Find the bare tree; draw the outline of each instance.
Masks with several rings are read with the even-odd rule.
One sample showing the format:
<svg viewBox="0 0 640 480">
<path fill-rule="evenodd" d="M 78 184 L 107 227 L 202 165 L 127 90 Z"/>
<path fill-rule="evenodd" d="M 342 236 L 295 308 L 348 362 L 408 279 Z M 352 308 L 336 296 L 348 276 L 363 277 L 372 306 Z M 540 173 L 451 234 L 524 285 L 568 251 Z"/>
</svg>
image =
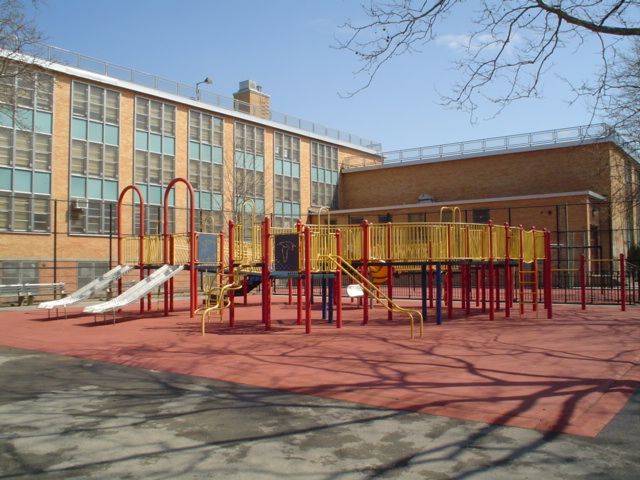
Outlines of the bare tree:
<svg viewBox="0 0 640 480">
<path fill-rule="evenodd" d="M 463 4 L 477 6 L 474 32 L 456 36 L 455 41 L 466 51 L 456 66 L 462 78 L 443 98 L 443 104 L 471 112 L 472 119 L 479 104 L 487 101 L 495 105 L 497 113 L 514 101 L 538 95 L 541 81 L 559 50 L 567 47 L 580 48 L 589 37 L 595 38 L 599 45 L 602 72 L 596 78 L 574 88 L 579 95 L 589 94 L 598 96 L 604 94 L 603 85 L 608 81 L 611 66 L 628 44 L 624 39 L 640 36 L 640 2 L 633 0 L 569 0 L 565 1 L 521 0 L 484 0 L 480 2 L 466 2 L 462 0 L 392 0 L 384 2 L 373 2 L 364 10 L 368 19 L 362 23 L 347 22 L 343 26 L 349 34 L 347 38 L 338 41 L 338 47 L 354 52 L 360 58 L 361 66 L 356 72 L 367 76 L 365 84 L 348 95 L 353 95 L 370 85 L 380 68 L 397 56 L 415 52 L 429 43 L 441 41 L 445 38 L 438 30 L 449 16 L 462 11 Z"/>
<path fill-rule="evenodd" d="M 32 19 L 26 16 L 23 2 L 19 0 L 0 0 L 0 81 L 3 86 L 13 84 L 13 80 L 17 77 L 25 78 L 31 76 L 37 69 L 35 63 L 24 55 L 32 52 L 42 40 L 42 36 Z M 0 101 L 8 104 L 13 94 L 10 88 L 2 88 L 0 92 Z"/>
</svg>

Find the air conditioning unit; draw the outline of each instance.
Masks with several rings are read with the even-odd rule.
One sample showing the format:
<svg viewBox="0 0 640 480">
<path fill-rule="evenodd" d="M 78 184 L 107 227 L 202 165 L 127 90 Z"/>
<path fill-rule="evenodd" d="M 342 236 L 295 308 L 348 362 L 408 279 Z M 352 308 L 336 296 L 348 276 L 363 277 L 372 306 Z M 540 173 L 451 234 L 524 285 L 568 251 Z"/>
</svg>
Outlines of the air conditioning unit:
<svg viewBox="0 0 640 480">
<path fill-rule="evenodd" d="M 87 210 L 88 208 L 88 200 L 86 199 L 76 199 L 71 202 L 71 209 L 74 210 Z"/>
<path fill-rule="evenodd" d="M 431 203 L 435 201 L 434 197 L 431 195 L 425 193 L 418 195 L 418 202 L 421 203 Z"/>
</svg>

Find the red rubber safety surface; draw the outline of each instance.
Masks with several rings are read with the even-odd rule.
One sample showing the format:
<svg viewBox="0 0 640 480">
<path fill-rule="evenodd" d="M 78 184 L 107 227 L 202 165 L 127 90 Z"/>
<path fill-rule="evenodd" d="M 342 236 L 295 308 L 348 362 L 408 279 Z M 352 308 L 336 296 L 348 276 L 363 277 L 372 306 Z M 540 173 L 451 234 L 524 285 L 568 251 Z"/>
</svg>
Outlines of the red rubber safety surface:
<svg viewBox="0 0 640 480">
<path fill-rule="evenodd" d="M 546 320 L 542 307 L 539 316 L 529 310 L 524 318 L 505 319 L 501 310 L 492 323 L 486 315 L 476 314 L 464 319 L 462 310 L 453 309 L 457 317 L 437 327 L 429 317 L 424 338 L 409 339 L 408 320 L 399 314 L 389 323 L 386 311 L 379 307 L 370 311 L 370 325 L 361 326 L 362 310 L 347 302 L 343 308 L 344 327 L 339 330 L 320 319 L 319 305 L 314 305 L 312 334 L 304 334 L 304 325 L 295 326 L 296 306 L 285 305 L 286 297 L 274 297 L 272 331 L 265 332 L 261 323 L 259 296 L 250 296 L 250 306 L 236 306 L 236 326 L 232 329 L 216 321 L 208 324 L 208 335 L 201 337 L 199 318 L 190 319 L 187 311 L 176 311 L 166 318 L 157 310 L 140 317 L 133 306 L 118 315 L 118 324 L 81 314 L 79 309 L 71 310 L 69 319 L 48 319 L 44 310 L 0 311 L 0 345 L 16 347 L 203 377 L 349 401 L 387 408 L 412 410 L 435 415 L 594 437 L 614 417 L 640 383 L 640 309 L 632 307 L 623 313 L 614 307 L 590 307 L 583 313 L 578 306 L 554 306 L 554 320 Z M 186 301 L 175 303 L 186 309 Z"/>
</svg>

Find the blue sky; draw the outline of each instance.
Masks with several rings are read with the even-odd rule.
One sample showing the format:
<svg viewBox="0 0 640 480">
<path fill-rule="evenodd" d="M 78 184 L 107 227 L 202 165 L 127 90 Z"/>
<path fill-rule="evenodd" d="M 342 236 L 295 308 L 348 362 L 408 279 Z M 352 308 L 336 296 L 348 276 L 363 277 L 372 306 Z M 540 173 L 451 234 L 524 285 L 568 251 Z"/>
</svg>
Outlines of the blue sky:
<svg viewBox="0 0 640 480">
<path fill-rule="evenodd" d="M 570 93 L 562 77 L 574 79 L 589 78 L 595 71 L 597 58 L 588 45 L 578 56 L 571 49 L 562 53 L 544 80 L 541 99 L 528 100 L 510 107 L 495 118 L 489 119 L 490 111 L 481 112 L 477 122 L 472 124 L 467 113 L 445 109 L 439 105 L 439 92 L 445 92 L 458 77 L 450 62 L 458 53 L 454 42 L 442 41 L 427 47 L 422 52 L 399 58 L 382 69 L 371 86 L 353 98 L 341 98 L 339 94 L 358 88 L 367 79 L 353 75 L 358 66 L 355 55 L 332 47 L 340 33 L 339 26 L 347 19 L 364 19 L 359 2 L 348 0 L 275 0 L 267 1 L 181 0 L 43 0 L 32 13 L 49 44 L 188 84 L 194 84 L 208 75 L 215 80 L 210 90 L 229 97 L 237 90 L 239 80 L 256 79 L 270 96 L 273 109 L 382 142 L 384 151 L 585 124 L 591 120 L 591 110 L 584 103 L 568 104 Z M 471 12 L 462 11 L 439 29 L 444 40 L 469 33 Z"/>
</svg>

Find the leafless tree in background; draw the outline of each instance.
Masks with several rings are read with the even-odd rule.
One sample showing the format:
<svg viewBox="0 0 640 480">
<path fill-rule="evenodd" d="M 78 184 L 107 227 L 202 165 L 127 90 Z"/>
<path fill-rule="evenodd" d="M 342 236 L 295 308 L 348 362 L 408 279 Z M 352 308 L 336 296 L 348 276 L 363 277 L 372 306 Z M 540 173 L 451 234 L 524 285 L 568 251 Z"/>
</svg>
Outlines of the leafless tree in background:
<svg viewBox="0 0 640 480">
<path fill-rule="evenodd" d="M 456 64 L 461 78 L 443 98 L 443 104 L 468 111 L 473 116 L 480 103 L 490 102 L 497 107 L 496 114 L 515 100 L 537 96 L 545 73 L 551 68 L 554 57 L 561 48 L 570 47 L 580 49 L 590 36 L 598 41 L 602 71 L 595 79 L 585 79 L 585 84 L 573 87 L 578 95 L 597 95 L 600 100 L 605 93 L 603 87 L 610 79 L 610 69 L 628 45 L 625 39 L 640 36 L 640 2 L 633 0 L 569 0 L 565 1 L 521 0 L 488 0 L 470 2 L 463 0 L 390 0 L 370 3 L 364 10 L 368 19 L 362 23 L 346 22 L 343 26 L 350 36 L 338 41 L 338 47 L 354 52 L 361 62 L 357 73 L 367 75 L 365 84 L 348 95 L 353 95 L 369 86 L 380 69 L 395 57 L 415 52 L 427 45 L 453 36 L 442 35 L 439 29 L 447 18 L 457 14 L 463 14 L 463 7 L 477 9 L 474 16 L 475 29 L 468 34 L 456 35 L 454 39 L 464 51 L 464 55 Z"/>
<path fill-rule="evenodd" d="M 38 69 L 34 62 L 25 61 L 24 54 L 32 52 L 42 40 L 42 36 L 33 20 L 26 16 L 23 2 L 19 0 L 0 0 L 0 49 L 2 53 L 0 59 L 0 102 L 10 104 L 14 93 L 11 87 L 14 83 L 15 78 L 19 77 L 28 80 Z"/>
</svg>

